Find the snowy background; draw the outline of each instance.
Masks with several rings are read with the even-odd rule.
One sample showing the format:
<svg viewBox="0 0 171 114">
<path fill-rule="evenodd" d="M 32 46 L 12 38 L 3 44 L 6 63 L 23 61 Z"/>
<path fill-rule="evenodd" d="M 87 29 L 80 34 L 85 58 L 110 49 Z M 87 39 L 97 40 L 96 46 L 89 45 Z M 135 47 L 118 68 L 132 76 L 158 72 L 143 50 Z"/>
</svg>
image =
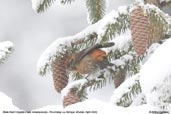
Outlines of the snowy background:
<svg viewBox="0 0 171 114">
<path fill-rule="evenodd" d="M 52 77 L 50 76 L 42 77 L 37 74 L 36 69 L 36 64 L 38 59 L 44 50 L 57 38 L 75 34 L 86 28 L 87 24 L 86 15 L 86 10 L 83 1 L 77 1 L 71 5 L 66 6 L 62 6 L 57 3 L 50 8 L 46 13 L 40 14 L 35 13 L 32 8 L 31 0 L 0 0 L 0 41 L 10 40 L 14 43 L 15 49 L 10 58 L 4 64 L 0 65 L 0 91 L 11 97 L 14 105 L 24 110 L 29 110 L 38 108 L 49 105 L 58 105 L 62 103 L 61 96 L 55 90 L 53 86 Z M 89 95 L 92 99 L 94 95 L 95 97 L 103 101 L 110 101 L 110 97 L 113 92 L 113 86 L 110 86 Z M 126 1 L 124 0 L 109 0 L 110 6 L 108 10 L 115 9 L 120 5 L 129 4 L 133 2 L 133 0 Z"/>
</svg>

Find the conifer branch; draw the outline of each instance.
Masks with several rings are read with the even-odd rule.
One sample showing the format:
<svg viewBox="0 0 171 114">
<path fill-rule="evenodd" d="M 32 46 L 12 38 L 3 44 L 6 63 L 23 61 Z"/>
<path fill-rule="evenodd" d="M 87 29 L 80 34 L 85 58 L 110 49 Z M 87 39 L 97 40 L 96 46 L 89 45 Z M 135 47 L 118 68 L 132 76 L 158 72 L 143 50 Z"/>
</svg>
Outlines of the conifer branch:
<svg viewBox="0 0 171 114">
<path fill-rule="evenodd" d="M 86 5 L 88 12 L 88 19 L 90 24 L 94 24 L 95 23 L 101 19 L 102 19 L 105 14 L 106 8 L 106 0 L 84 0 L 86 1 Z"/>
<path fill-rule="evenodd" d="M 160 0 L 144 0 L 146 4 L 149 3 L 147 4 L 152 4 L 158 7 L 160 7 Z"/>
<path fill-rule="evenodd" d="M 37 65 L 39 74 L 43 76 L 44 75 L 46 75 L 50 70 L 51 72 L 51 67 L 53 62 L 59 60 L 65 56 L 69 56 L 70 54 L 85 48 L 94 44 L 97 39 L 97 34 L 94 32 L 86 33 L 86 30 L 81 33 L 74 36 L 64 38 L 60 38 L 58 39 L 49 46 L 44 52 L 41 56 L 39 60 Z M 50 56 L 47 56 L 48 55 Z"/>
<path fill-rule="evenodd" d="M 38 13 L 44 12 L 46 10 L 57 0 L 42 0 L 40 4 L 39 3 L 36 9 Z"/>
<path fill-rule="evenodd" d="M 66 4 L 70 4 L 76 0 L 60 0 L 60 3 L 65 5 Z"/>
<path fill-rule="evenodd" d="M 164 36 L 167 35 L 171 35 L 171 17 L 167 14 L 165 13 L 157 7 L 153 5 L 147 4 L 141 7 L 144 7 L 145 11 L 147 14 L 149 18 L 150 22 L 155 23 L 153 24 L 159 25 L 157 26 L 161 28 L 159 29 L 162 29 Z"/>
<path fill-rule="evenodd" d="M 72 90 L 74 90 L 81 100 L 82 101 L 88 97 L 86 97 L 87 93 L 86 95 L 86 89 L 89 87 L 94 85 L 97 81 L 94 79 L 93 80 L 79 79 L 80 80 L 75 80 L 75 81 L 70 83 L 62 90 L 62 94 L 65 96 Z"/>
<path fill-rule="evenodd" d="M 160 5 L 161 7 L 170 6 L 171 6 L 171 0 L 165 0 L 161 2 Z"/>
<path fill-rule="evenodd" d="M 136 97 L 137 95 L 141 93 L 141 89 L 139 81 L 139 75 L 134 75 L 136 76 L 133 76 L 128 79 L 120 86 L 114 91 L 112 98 L 113 103 L 116 105 L 126 107 L 130 106 L 133 101 Z"/>
<path fill-rule="evenodd" d="M 39 14 L 40 13 L 45 12 L 50 6 L 51 8 L 51 4 L 52 6 L 56 0 L 41 0 L 41 1 L 38 5 L 37 3 L 36 10 Z M 60 0 L 60 3 L 64 5 L 66 4 L 70 4 L 76 0 Z"/>
<path fill-rule="evenodd" d="M 14 47 L 12 42 L 8 41 L 4 41 L 6 42 L 0 42 L 0 64 L 3 63 L 4 63 L 4 62 L 9 56 L 12 52 L 14 48 L 12 47 Z"/>
<path fill-rule="evenodd" d="M 108 14 L 108 17 L 107 15 L 105 19 L 105 16 L 103 20 L 108 21 L 109 21 L 109 22 L 101 26 L 100 29 L 101 29 L 99 33 L 99 37 L 101 38 L 101 42 L 105 42 L 111 40 L 115 37 L 117 36 L 115 35 L 120 35 L 120 34 L 125 32 L 130 26 L 129 17 L 129 11 L 128 9 L 130 8 L 126 7 L 121 7 L 123 8 L 119 8 L 123 10 L 120 10 L 117 12 L 114 11 Z"/>
<path fill-rule="evenodd" d="M 155 5 L 160 8 L 162 8 L 166 6 L 170 6 L 171 4 L 171 0 L 145 0 L 145 3 L 147 3 Z"/>
</svg>

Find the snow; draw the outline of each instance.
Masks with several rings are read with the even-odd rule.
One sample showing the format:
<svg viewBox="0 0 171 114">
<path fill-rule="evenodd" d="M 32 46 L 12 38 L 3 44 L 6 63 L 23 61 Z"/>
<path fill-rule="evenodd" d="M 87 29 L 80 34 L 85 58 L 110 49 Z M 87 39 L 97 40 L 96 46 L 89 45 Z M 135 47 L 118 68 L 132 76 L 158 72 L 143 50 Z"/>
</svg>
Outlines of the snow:
<svg viewBox="0 0 171 114">
<path fill-rule="evenodd" d="M 117 60 L 112 61 L 112 65 L 113 63 L 116 67 L 120 66 L 124 66 L 125 64 L 125 62 L 120 59 L 115 59 Z"/>
<path fill-rule="evenodd" d="M 136 84 L 139 79 L 139 75 L 138 74 L 134 76 L 133 76 L 126 80 L 125 81 L 124 83 L 123 83 L 116 89 L 115 90 L 113 93 L 112 97 L 111 98 L 112 103 L 115 105 L 117 105 L 118 101 L 119 103 L 121 99 L 124 95 L 126 93 L 130 92 L 133 85 Z M 133 97 L 135 97 L 134 95 Z"/>
<path fill-rule="evenodd" d="M 39 59 L 37 65 L 37 69 L 40 74 L 42 73 L 40 72 L 44 72 L 44 70 L 48 63 L 51 64 L 53 60 L 54 62 L 55 58 L 55 54 L 57 53 L 57 51 L 63 52 L 61 51 L 66 51 L 63 49 L 66 49 L 62 46 L 60 45 L 62 44 L 66 44 L 63 46 L 68 46 L 72 45 L 67 41 L 71 39 L 71 37 L 66 37 L 64 38 L 60 38 L 58 39 L 49 46 L 43 53 Z"/>
<path fill-rule="evenodd" d="M 89 100 L 82 102 L 81 102 L 68 106 L 65 108 L 64 109 L 62 105 L 51 105 L 36 109 L 29 111 L 27 111 L 21 110 L 12 104 L 12 102 L 11 98 L 10 98 L 4 94 L 5 93 L 0 92 L 0 113 L 3 114 L 4 111 L 8 112 L 9 114 L 12 113 L 28 114 L 29 113 L 37 113 L 54 114 L 59 114 L 63 113 L 68 114 L 119 114 L 150 114 L 148 113 L 154 111 L 156 112 L 163 111 L 158 108 L 148 104 L 144 105 L 136 106 L 129 107 L 127 108 L 116 106 L 115 106 L 111 103 L 107 102 L 103 102 L 96 99 Z M 167 113 L 170 110 L 163 110 Z"/>
<path fill-rule="evenodd" d="M 151 56 L 154 52 L 161 44 L 157 43 L 153 43 L 147 50 L 147 53 L 143 59 L 142 63 L 144 64 Z"/>
<path fill-rule="evenodd" d="M 160 0 L 160 3 L 165 2 L 169 2 L 171 0 Z"/>
<path fill-rule="evenodd" d="M 106 30 L 106 25 L 112 23 L 116 22 L 115 18 L 113 17 L 118 17 L 118 12 L 114 10 L 113 10 L 105 16 L 100 22 L 101 22 L 99 26 L 100 29 L 98 30 L 98 34 L 102 34 L 101 37 L 104 33 L 105 28 Z"/>
<path fill-rule="evenodd" d="M 158 105 L 160 104 L 169 97 L 171 97 L 171 60 L 171 52 L 170 54 L 171 46 L 171 38 L 167 40 L 154 52 L 154 53 L 144 65 L 143 65 L 141 70 L 140 71 L 140 82 L 142 89 L 143 93 L 145 93 L 147 98 L 147 102 L 148 102 L 154 105 Z"/>
<path fill-rule="evenodd" d="M 87 14 L 87 21 L 90 26 L 93 23 L 94 20 L 96 20 L 98 18 L 94 17 L 94 18 L 96 18 L 96 19 L 93 19 L 93 17 L 91 17 L 92 15 L 91 13 L 92 13 L 92 10 L 89 10 L 89 8 L 88 8 L 89 6 L 86 9 L 87 12 L 86 13 Z M 103 16 L 104 14 L 102 13 L 105 12 L 106 8 L 110 5 L 108 4 L 108 0 L 104 0 L 102 1 L 102 0 L 100 2 L 102 2 L 103 3 L 103 6 L 101 6 L 103 8 L 98 10 L 102 10 L 103 9 L 105 11 L 101 12 L 101 16 Z M 90 2 L 87 0 L 85 1 L 85 6 L 87 2 Z M 99 3 L 98 4 L 99 4 Z M 91 6 L 90 7 L 91 7 Z"/>
<path fill-rule="evenodd" d="M 81 89 L 82 86 L 87 82 L 89 81 L 85 79 L 81 79 L 76 81 L 75 81 L 68 84 L 61 92 L 63 96 L 63 97 L 67 95 L 70 90 L 71 89 L 76 87 Z"/>
<path fill-rule="evenodd" d="M 150 13 L 154 13 L 157 18 L 158 16 L 158 21 L 163 22 L 163 24 L 165 24 L 166 28 L 165 26 L 166 31 L 165 31 L 168 35 L 171 31 L 170 29 L 171 23 L 171 17 L 169 16 L 170 15 L 164 12 L 156 6 L 155 5 L 147 4 L 146 5 L 140 4 L 140 7 L 141 5 L 144 9 L 146 14 L 147 13 L 149 15 L 153 15 Z"/>
<path fill-rule="evenodd" d="M 124 55 L 118 59 L 113 60 L 110 62 L 116 66 L 111 67 L 114 68 L 115 67 L 119 67 L 119 65 L 122 69 L 127 63 L 127 62 L 132 60 L 134 58 L 130 55 Z"/>
<path fill-rule="evenodd" d="M 4 110 L 5 111 L 16 111 L 21 110 L 12 104 L 12 99 L 6 95 L 4 93 L 0 92 L 0 113 L 2 114 Z"/>
<path fill-rule="evenodd" d="M 128 14 L 128 6 L 119 6 L 118 8 L 118 12 L 124 14 Z"/>
<path fill-rule="evenodd" d="M 44 0 L 31 0 L 32 4 L 32 6 L 33 10 L 37 11 L 38 7 L 42 4 Z"/>
<path fill-rule="evenodd" d="M 122 50 L 127 50 L 130 45 L 129 41 L 130 43 L 131 41 L 131 34 L 130 30 L 128 30 L 124 33 L 123 33 L 112 40 L 113 43 L 114 41 L 115 45 L 109 49 L 108 47 L 108 50 L 117 50 L 115 49 Z"/>
<path fill-rule="evenodd" d="M 144 3 L 144 0 L 134 0 L 138 3 Z"/>
<path fill-rule="evenodd" d="M 170 79 L 167 79 L 163 82 L 164 84 L 156 86 L 157 87 L 153 87 L 157 90 L 153 90 L 152 92 L 148 93 L 146 93 L 147 103 L 151 104 L 152 105 L 157 106 L 161 108 L 170 108 L 169 106 L 169 102 L 171 102 L 171 77 L 168 78 Z"/>
<path fill-rule="evenodd" d="M 104 16 L 105 17 L 101 20 L 100 21 L 99 30 L 98 28 L 97 33 L 99 34 L 99 38 L 100 37 L 104 36 L 106 28 L 107 28 L 107 25 L 111 24 L 118 23 L 118 20 L 117 19 L 120 14 L 126 14 L 124 15 L 128 14 L 128 9 L 127 11 L 128 7 L 126 6 L 120 6 L 118 9 L 118 11 L 112 10 L 111 12 Z"/>
<path fill-rule="evenodd" d="M 145 93 L 141 93 L 136 96 L 138 97 L 135 97 L 135 98 L 131 104 L 130 106 L 132 107 L 135 106 L 139 106 L 143 104 L 146 104 L 146 98 L 144 94 Z"/>
<path fill-rule="evenodd" d="M 75 111 L 75 110 L 87 112 L 89 114 L 93 114 L 94 111 L 94 114 L 111 114 L 116 113 L 123 114 L 127 114 L 126 110 L 124 108 L 120 107 L 116 107 L 114 106 L 110 103 L 104 102 L 94 99 L 95 100 L 84 101 L 86 102 L 79 103 L 66 107 L 65 111 L 66 110 L 68 110 Z"/>
<path fill-rule="evenodd" d="M 154 16 L 158 17 L 158 21 L 165 23 L 165 26 L 168 26 L 164 29 L 168 30 L 166 29 L 170 28 L 168 27 L 171 26 L 171 16 L 170 18 L 169 14 L 166 13 L 161 10 L 161 9 L 154 5 L 150 4 L 144 4 L 143 2 L 139 2 L 139 3 L 134 5 L 134 6 L 130 8 L 129 12 L 131 12 L 137 8 L 138 7 L 142 7 L 144 10 L 144 14 L 150 16 L 148 17 L 153 16 Z M 167 31 L 165 32 L 169 32 L 171 31 Z"/>
<path fill-rule="evenodd" d="M 64 112 L 69 114 L 73 113 L 71 114 L 105 114 L 105 113 L 109 114 L 116 113 L 123 114 L 127 114 L 126 110 L 124 108 L 120 107 L 116 107 L 109 103 L 100 101 L 95 99 L 94 100 L 90 100 L 74 104 L 69 106 L 65 108 L 61 108 L 61 106 L 50 106 L 38 109 L 39 110 L 50 110 L 49 112 L 51 111 L 54 112 L 52 111 L 56 112 L 54 111 L 58 112 L 56 111 L 60 112 Z"/>
<path fill-rule="evenodd" d="M 95 99 L 93 100 L 89 100 L 82 102 L 71 105 L 65 108 L 62 108 L 62 107 L 58 105 L 59 106 L 49 106 L 38 109 L 35 111 L 41 111 L 46 110 L 48 112 L 58 113 L 75 114 L 150 114 L 148 113 L 153 111 L 157 112 L 162 111 L 156 107 L 149 105 L 146 104 L 146 105 L 137 106 L 125 108 L 124 107 L 114 106 L 110 103 L 104 102 Z M 166 109 L 165 111 L 167 114 L 167 112 L 169 113 Z"/>
<path fill-rule="evenodd" d="M 14 46 L 12 42 L 8 41 L 3 41 L 5 42 L 0 42 L 0 63 L 3 62 L 4 58 L 5 60 L 8 55 L 9 54 L 10 54 Z"/>
<path fill-rule="evenodd" d="M 149 59 L 144 65 L 141 70 L 140 73 L 141 77 L 140 80 L 142 87 L 143 91 L 146 92 L 150 92 L 156 84 L 157 85 L 163 83 L 164 79 L 170 75 L 171 75 L 171 60 L 170 62 L 171 57 L 171 53 L 169 53 L 171 49 L 171 39 L 169 39 L 161 45 Z"/>
</svg>

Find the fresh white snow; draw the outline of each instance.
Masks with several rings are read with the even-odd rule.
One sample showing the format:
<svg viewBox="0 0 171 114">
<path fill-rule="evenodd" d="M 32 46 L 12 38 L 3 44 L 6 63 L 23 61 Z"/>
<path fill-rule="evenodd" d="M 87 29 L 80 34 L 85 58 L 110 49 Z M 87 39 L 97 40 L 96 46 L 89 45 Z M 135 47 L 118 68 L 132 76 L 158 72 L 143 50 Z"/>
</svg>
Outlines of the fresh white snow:
<svg viewBox="0 0 171 114">
<path fill-rule="evenodd" d="M 140 76 L 141 74 L 140 81 L 141 85 L 144 92 L 150 92 L 156 85 L 161 84 L 163 83 L 164 79 L 170 75 L 171 75 L 171 52 L 170 54 L 171 46 L 171 38 L 169 39 L 161 45 L 149 59 L 144 65 L 140 71 Z"/>
<path fill-rule="evenodd" d="M 42 4 L 44 0 L 31 0 L 32 4 L 32 6 L 33 10 L 37 11 L 37 8 Z"/>
<path fill-rule="evenodd" d="M 110 48 L 105 48 L 108 50 L 113 50 L 113 51 L 117 49 L 120 50 L 127 50 L 131 44 L 130 45 L 131 39 L 131 32 L 132 31 L 128 30 L 124 33 L 123 33 L 120 35 L 114 38 L 112 41 L 113 42 L 116 44 Z"/>
<path fill-rule="evenodd" d="M 107 25 L 116 23 L 119 21 L 117 19 L 120 14 L 128 14 L 128 9 L 127 11 L 128 7 L 126 6 L 120 6 L 118 9 L 118 11 L 113 10 L 109 13 L 105 15 L 103 19 L 101 19 L 99 23 L 100 23 L 98 28 L 97 31 L 97 32 L 99 36 L 97 37 L 102 38 L 100 37 L 104 36 L 106 28 L 107 28 Z"/>
<path fill-rule="evenodd" d="M 0 114 L 3 114 L 3 111 L 16 111 L 20 110 L 20 109 L 13 105 L 12 100 L 11 98 L 4 94 L 5 93 L 0 92 Z"/>
<path fill-rule="evenodd" d="M 155 111 L 161 111 L 160 109 L 151 105 L 145 105 L 130 107 L 126 108 L 112 105 L 111 103 L 103 102 L 95 99 L 93 100 L 89 100 L 82 102 L 71 105 L 65 108 L 63 108 L 59 105 L 55 106 L 56 105 L 51 106 L 47 106 L 39 109 L 33 110 L 36 111 L 45 111 L 53 113 L 60 113 L 77 114 L 150 114 L 150 112 Z M 166 111 L 167 113 L 167 110 Z"/>
<path fill-rule="evenodd" d="M 12 102 L 11 98 L 10 98 L 4 94 L 5 93 L 0 92 L 0 113 L 3 114 L 3 111 L 5 111 L 9 113 L 10 114 L 10 110 L 12 114 L 13 113 L 18 113 L 27 114 L 27 112 L 36 113 L 47 113 L 51 114 L 53 113 L 57 114 L 57 113 L 76 114 L 119 114 L 151 114 L 148 112 L 152 112 L 152 111 L 156 112 L 163 111 L 157 107 L 151 106 L 153 105 L 145 104 L 147 105 L 134 106 L 126 108 L 117 106 L 115 106 L 112 104 L 107 102 L 103 102 L 96 99 L 90 100 L 89 100 L 71 105 L 65 108 L 62 107 L 62 105 L 51 105 L 36 109 L 35 109 L 31 111 L 27 111 L 21 110 L 12 104 Z M 163 110 L 167 112 L 170 110 Z"/>
<path fill-rule="evenodd" d="M 137 84 L 137 82 L 139 79 L 139 75 L 136 75 L 131 77 L 128 79 L 124 81 L 126 82 L 123 83 L 116 89 L 115 90 L 113 93 L 112 97 L 111 98 L 112 103 L 115 105 L 117 105 L 118 101 L 119 103 L 121 99 L 124 95 L 126 93 L 130 92 L 132 87 L 136 82 Z M 137 96 L 133 96 L 131 97 L 135 97 Z"/>
<path fill-rule="evenodd" d="M 157 105 L 161 104 L 165 100 L 170 96 L 171 97 L 171 60 L 171 52 L 170 54 L 171 46 L 171 38 L 167 40 L 154 52 L 154 53 L 144 65 L 140 71 L 140 82 L 142 89 L 143 93 L 145 93 L 147 97 L 147 101 L 152 104 Z"/>
<path fill-rule="evenodd" d="M 88 80 L 84 79 L 79 79 L 81 80 L 74 81 L 68 84 L 61 92 L 63 96 L 66 96 L 70 90 L 70 89 L 75 88 L 75 87 L 79 89 L 80 88 L 81 89 L 84 84 L 88 82 Z"/>
</svg>

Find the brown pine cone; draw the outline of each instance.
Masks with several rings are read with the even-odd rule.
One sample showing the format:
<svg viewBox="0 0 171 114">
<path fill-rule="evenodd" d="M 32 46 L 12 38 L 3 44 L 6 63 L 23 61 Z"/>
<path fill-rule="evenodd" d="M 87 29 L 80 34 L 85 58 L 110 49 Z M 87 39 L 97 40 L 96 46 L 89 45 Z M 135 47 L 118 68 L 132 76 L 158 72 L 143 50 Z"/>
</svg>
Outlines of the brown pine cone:
<svg viewBox="0 0 171 114">
<path fill-rule="evenodd" d="M 80 100 L 79 96 L 76 95 L 76 90 L 73 89 L 71 90 L 70 91 L 65 97 L 64 95 L 63 103 L 63 107 L 65 107 L 82 101 Z"/>
<path fill-rule="evenodd" d="M 119 87 L 125 80 L 126 74 L 126 70 L 122 69 L 121 68 L 119 72 L 116 76 L 116 78 L 114 78 L 114 82 L 115 88 Z"/>
<path fill-rule="evenodd" d="M 145 16 L 144 11 L 141 7 L 138 7 L 132 11 L 131 14 L 130 19 L 131 25 L 131 29 L 132 39 L 133 45 L 135 50 L 138 55 L 143 55 L 146 51 L 146 50 L 148 47 L 148 43 L 149 37 L 148 33 L 149 27 L 150 26 L 149 21 L 147 16 Z"/>
<path fill-rule="evenodd" d="M 67 58 L 65 57 L 61 58 L 60 60 L 56 61 L 52 64 L 52 74 L 55 88 L 57 92 L 61 93 L 61 92 L 65 87 L 68 83 L 68 78 L 66 70 L 66 63 L 65 63 Z"/>
</svg>

